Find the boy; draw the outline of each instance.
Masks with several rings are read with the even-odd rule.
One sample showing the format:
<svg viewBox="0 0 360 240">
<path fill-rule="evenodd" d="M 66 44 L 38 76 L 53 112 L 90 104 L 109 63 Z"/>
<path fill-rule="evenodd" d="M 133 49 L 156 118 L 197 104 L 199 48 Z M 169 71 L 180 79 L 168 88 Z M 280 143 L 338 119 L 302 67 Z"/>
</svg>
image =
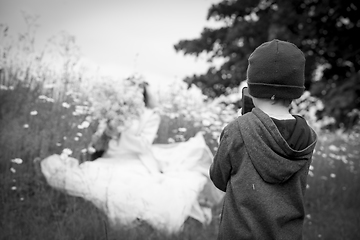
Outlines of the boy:
<svg viewBox="0 0 360 240">
<path fill-rule="evenodd" d="M 262 44 L 250 55 L 247 73 L 247 80 L 249 91 L 254 103 L 255 107 L 251 112 L 239 117 L 225 127 L 220 137 L 220 144 L 210 169 L 210 177 L 216 187 L 225 192 L 224 200 L 220 223 L 218 239 L 266 239 L 302 239 L 302 231 L 304 219 L 304 195 L 306 187 L 306 180 L 316 141 L 316 134 L 307 124 L 303 117 L 289 114 L 289 106 L 292 100 L 300 97 L 304 90 L 304 78 L 305 58 L 303 52 L 291 43 L 276 39 Z"/>
</svg>

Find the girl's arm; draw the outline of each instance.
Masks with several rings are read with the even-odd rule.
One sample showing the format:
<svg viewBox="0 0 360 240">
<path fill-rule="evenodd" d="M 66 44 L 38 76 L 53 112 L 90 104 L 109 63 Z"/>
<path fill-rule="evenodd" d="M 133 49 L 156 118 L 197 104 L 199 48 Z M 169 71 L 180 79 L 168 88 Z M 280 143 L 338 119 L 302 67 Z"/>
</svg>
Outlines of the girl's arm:
<svg viewBox="0 0 360 240">
<path fill-rule="evenodd" d="M 123 138 L 123 142 L 127 146 L 122 146 L 132 152 L 141 153 L 146 152 L 150 146 L 151 146 L 157 135 L 156 136 L 160 123 L 160 118 L 159 114 L 153 111 L 148 111 L 142 118 L 138 129 L 134 131 L 124 132 L 121 137 Z"/>
</svg>

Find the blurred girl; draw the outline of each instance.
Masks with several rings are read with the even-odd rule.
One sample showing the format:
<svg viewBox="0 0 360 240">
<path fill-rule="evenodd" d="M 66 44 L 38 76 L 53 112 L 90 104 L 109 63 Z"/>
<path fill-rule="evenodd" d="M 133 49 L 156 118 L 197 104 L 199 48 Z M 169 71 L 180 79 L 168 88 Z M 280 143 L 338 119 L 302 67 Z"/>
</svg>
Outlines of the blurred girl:
<svg viewBox="0 0 360 240">
<path fill-rule="evenodd" d="M 143 221 L 158 229 L 171 233 L 178 232 L 187 218 L 191 217 L 203 223 L 209 223 L 211 219 L 211 207 L 220 202 L 222 195 L 209 182 L 208 170 L 212 161 L 212 154 L 207 146 L 201 133 L 190 139 L 186 142 L 170 144 L 153 144 L 160 124 L 160 116 L 157 109 L 157 101 L 148 85 L 143 85 L 145 108 L 139 118 L 132 121 L 128 128 L 122 131 L 119 139 L 109 139 L 107 147 L 101 157 L 93 161 L 88 161 L 80 164 L 77 159 L 53 155 L 41 161 L 41 170 L 47 181 L 52 187 L 62 190 L 71 195 L 81 197 L 93 203 L 107 215 L 113 226 L 133 226 Z"/>
</svg>

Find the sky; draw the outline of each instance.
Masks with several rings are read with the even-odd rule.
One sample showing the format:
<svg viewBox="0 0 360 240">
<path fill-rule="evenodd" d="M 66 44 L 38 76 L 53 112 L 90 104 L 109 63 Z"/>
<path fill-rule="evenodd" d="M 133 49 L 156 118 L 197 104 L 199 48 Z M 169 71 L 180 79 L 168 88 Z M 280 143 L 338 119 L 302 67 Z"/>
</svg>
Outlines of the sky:
<svg viewBox="0 0 360 240">
<path fill-rule="evenodd" d="M 90 64 L 100 67 L 105 74 L 123 77 L 127 77 L 135 73 L 142 75 L 145 79 L 151 82 L 161 83 L 182 80 L 184 77 L 206 72 L 210 64 L 206 62 L 206 57 L 185 56 L 180 52 L 176 52 L 173 46 L 181 40 L 191 40 L 199 37 L 204 27 L 218 27 L 220 23 L 206 19 L 208 11 L 212 4 L 220 2 L 220 0 L 98 0 L 0 0 L 0 22 L 9 26 L 10 32 L 22 32 L 25 28 L 25 23 L 22 16 L 22 11 L 39 16 L 38 22 L 40 26 L 37 31 L 37 41 L 41 43 L 63 30 L 75 36 L 77 44 L 80 48 L 82 57 Z"/>
</svg>

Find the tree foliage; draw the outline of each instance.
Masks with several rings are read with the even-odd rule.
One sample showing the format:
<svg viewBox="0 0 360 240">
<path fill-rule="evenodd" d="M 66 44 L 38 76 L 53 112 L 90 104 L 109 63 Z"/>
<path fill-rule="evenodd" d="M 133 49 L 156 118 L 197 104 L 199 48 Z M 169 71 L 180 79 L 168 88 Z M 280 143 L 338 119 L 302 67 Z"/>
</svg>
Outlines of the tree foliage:
<svg viewBox="0 0 360 240">
<path fill-rule="evenodd" d="M 319 114 L 334 117 L 338 125 L 352 123 L 348 122 L 348 113 L 360 108 L 360 1 L 354 0 L 249 0 L 225 0 L 217 4 L 212 5 L 208 11 L 208 19 L 214 19 L 224 24 L 218 28 L 204 28 L 199 38 L 188 40 L 181 40 L 174 46 L 176 51 L 181 52 L 186 55 L 193 55 L 197 57 L 201 54 L 207 54 L 209 63 L 217 59 L 223 59 L 223 64 L 219 67 L 210 67 L 206 73 L 187 77 L 184 81 L 199 86 L 206 95 L 214 97 L 225 93 L 227 88 L 237 87 L 240 83 L 246 79 L 247 59 L 254 49 L 264 42 L 275 38 L 292 42 L 298 46 L 306 55 L 306 81 L 305 86 L 311 93 L 324 101 L 326 108 Z"/>
</svg>

